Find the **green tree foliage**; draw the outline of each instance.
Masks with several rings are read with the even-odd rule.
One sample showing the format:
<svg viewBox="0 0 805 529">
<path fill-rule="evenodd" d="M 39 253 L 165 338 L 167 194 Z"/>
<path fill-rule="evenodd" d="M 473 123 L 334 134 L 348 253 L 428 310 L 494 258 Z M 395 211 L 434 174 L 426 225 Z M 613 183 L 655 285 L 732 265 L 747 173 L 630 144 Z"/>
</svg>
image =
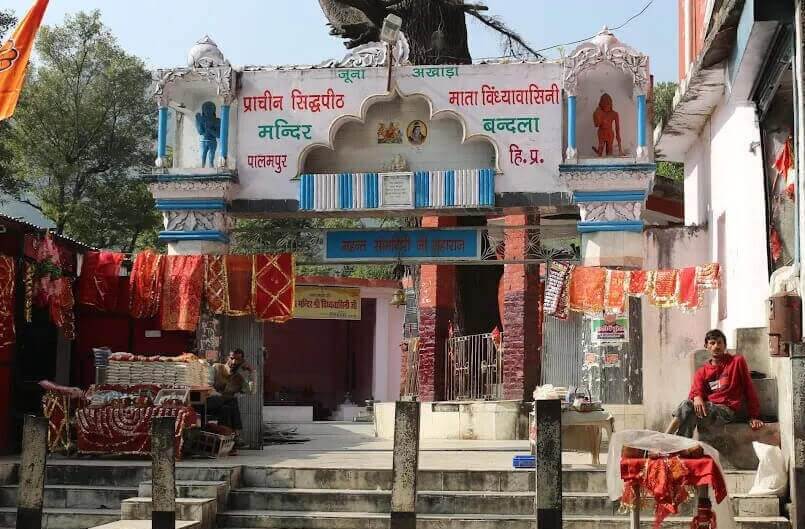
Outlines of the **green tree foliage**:
<svg viewBox="0 0 805 529">
<path fill-rule="evenodd" d="M 322 246 L 320 234 L 322 229 L 348 229 L 365 227 L 364 221 L 356 218 L 340 217 L 342 218 L 323 218 L 241 219 L 237 220 L 231 247 L 233 253 L 291 252 L 295 254 L 297 262 L 302 263 L 320 261 Z M 297 274 L 302 275 L 353 277 L 373 279 L 391 279 L 394 274 L 394 265 L 303 265 L 297 266 Z M 399 226 L 397 219 L 387 219 L 381 224 Z"/>
<path fill-rule="evenodd" d="M 660 82 L 653 86 L 653 121 L 652 125 L 655 127 L 659 124 L 663 124 L 667 122 L 673 110 L 673 99 L 678 86 L 676 82 Z"/>
<path fill-rule="evenodd" d="M 673 112 L 673 100 L 678 84 L 673 82 L 660 82 L 653 86 L 653 126 L 666 123 Z M 673 180 L 680 181 L 684 179 L 684 167 L 682 163 L 663 161 L 657 161 L 657 175 L 661 177 Z"/>
<path fill-rule="evenodd" d="M 35 62 L 29 67 L 28 78 L 11 125 L 9 144 L 14 155 L 14 170 L 18 185 L 32 194 L 36 203 L 56 224 L 56 229 L 88 243 L 130 251 L 134 249 L 140 236 L 157 228 L 159 220 L 145 185 L 135 174 L 150 164 L 155 133 L 155 114 L 147 92 L 152 79 L 142 60 L 123 51 L 115 38 L 102 23 L 99 11 L 69 15 L 61 26 L 43 26 L 37 38 Z"/>
</svg>

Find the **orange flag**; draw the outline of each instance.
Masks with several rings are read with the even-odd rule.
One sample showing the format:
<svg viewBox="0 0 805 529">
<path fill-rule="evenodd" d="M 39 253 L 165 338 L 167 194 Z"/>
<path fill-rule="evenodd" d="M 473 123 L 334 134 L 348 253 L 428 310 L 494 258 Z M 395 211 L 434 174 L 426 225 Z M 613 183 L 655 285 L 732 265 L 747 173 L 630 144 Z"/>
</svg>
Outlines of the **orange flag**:
<svg viewBox="0 0 805 529">
<path fill-rule="evenodd" d="M 20 23 L 12 35 L 0 48 L 0 121 L 10 118 L 13 114 L 18 101 L 24 80 L 27 66 L 36 34 L 39 28 L 49 0 L 36 0 L 36 2 Z"/>
</svg>

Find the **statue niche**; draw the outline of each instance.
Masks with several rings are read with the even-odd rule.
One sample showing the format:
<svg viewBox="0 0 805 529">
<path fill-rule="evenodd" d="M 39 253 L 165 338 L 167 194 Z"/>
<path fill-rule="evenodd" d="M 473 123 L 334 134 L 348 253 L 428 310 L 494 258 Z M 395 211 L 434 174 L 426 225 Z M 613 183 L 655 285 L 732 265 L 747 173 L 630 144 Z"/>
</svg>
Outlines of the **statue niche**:
<svg viewBox="0 0 805 529">
<path fill-rule="evenodd" d="M 209 160 L 209 166 L 214 168 L 214 162 L 218 139 L 220 135 L 221 118 L 216 117 L 216 105 L 212 102 L 208 101 L 202 104 L 202 112 L 195 115 L 197 132 L 200 134 L 200 148 L 202 168 L 206 167 L 207 158 Z"/>
<path fill-rule="evenodd" d="M 613 152 L 613 141 L 617 143 L 618 152 L 620 156 L 624 155 L 621 142 L 619 115 L 613 108 L 613 102 L 611 96 L 607 93 L 603 93 L 599 101 L 598 106 L 593 113 L 593 123 L 597 129 L 598 147 L 593 146 L 593 151 L 600 157 L 607 156 L 611 156 Z"/>
</svg>

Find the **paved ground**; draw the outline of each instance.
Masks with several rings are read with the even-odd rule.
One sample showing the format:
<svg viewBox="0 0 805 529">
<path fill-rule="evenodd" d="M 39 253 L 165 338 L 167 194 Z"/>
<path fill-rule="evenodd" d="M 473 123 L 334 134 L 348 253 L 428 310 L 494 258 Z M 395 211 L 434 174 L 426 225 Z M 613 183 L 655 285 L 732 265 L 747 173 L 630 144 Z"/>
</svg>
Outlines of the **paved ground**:
<svg viewBox="0 0 805 529">
<path fill-rule="evenodd" d="M 315 423 L 276 426 L 284 430 L 295 428 L 298 437 L 310 440 L 297 444 L 270 445 L 259 451 L 242 450 L 239 455 L 214 460 L 206 459 L 189 459 L 181 462 L 181 466 L 219 466 L 240 465 L 309 468 L 392 469 L 392 457 L 393 441 L 374 438 L 372 424 L 358 423 L 319 422 Z M 528 441 L 488 441 L 422 440 L 420 447 L 420 468 L 424 470 L 508 470 L 512 468 L 512 459 L 515 455 L 531 453 Z M 49 458 L 48 464 L 63 464 L 106 465 L 118 463 L 129 465 L 150 465 L 150 460 L 139 458 L 76 457 L 70 458 L 56 455 Z M 590 465 L 590 454 L 565 452 L 562 463 L 584 466 Z M 16 457 L 2 457 L 0 462 L 17 461 Z M 606 454 L 601 454 L 601 463 L 606 464 Z"/>
</svg>

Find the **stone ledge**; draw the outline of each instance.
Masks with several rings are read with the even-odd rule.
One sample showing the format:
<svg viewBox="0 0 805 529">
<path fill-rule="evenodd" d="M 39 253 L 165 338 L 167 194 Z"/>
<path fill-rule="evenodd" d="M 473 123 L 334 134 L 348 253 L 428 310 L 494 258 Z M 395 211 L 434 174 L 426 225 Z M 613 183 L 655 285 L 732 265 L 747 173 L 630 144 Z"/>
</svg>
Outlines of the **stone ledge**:
<svg viewBox="0 0 805 529">
<path fill-rule="evenodd" d="M 768 423 L 759 430 L 752 430 L 747 423 L 732 423 L 712 428 L 703 429 L 699 431 L 699 440 L 708 443 L 720 452 L 722 466 L 726 468 L 732 468 L 744 470 L 755 470 L 759 463 L 752 445 L 754 441 L 779 447 L 781 442 L 779 423 Z"/>
<path fill-rule="evenodd" d="M 121 520 L 119 521 L 110 523 L 95 527 L 90 529 L 152 529 L 152 520 Z M 196 521 L 175 521 L 175 529 L 197 529 L 200 527 L 200 523 Z"/>
</svg>

